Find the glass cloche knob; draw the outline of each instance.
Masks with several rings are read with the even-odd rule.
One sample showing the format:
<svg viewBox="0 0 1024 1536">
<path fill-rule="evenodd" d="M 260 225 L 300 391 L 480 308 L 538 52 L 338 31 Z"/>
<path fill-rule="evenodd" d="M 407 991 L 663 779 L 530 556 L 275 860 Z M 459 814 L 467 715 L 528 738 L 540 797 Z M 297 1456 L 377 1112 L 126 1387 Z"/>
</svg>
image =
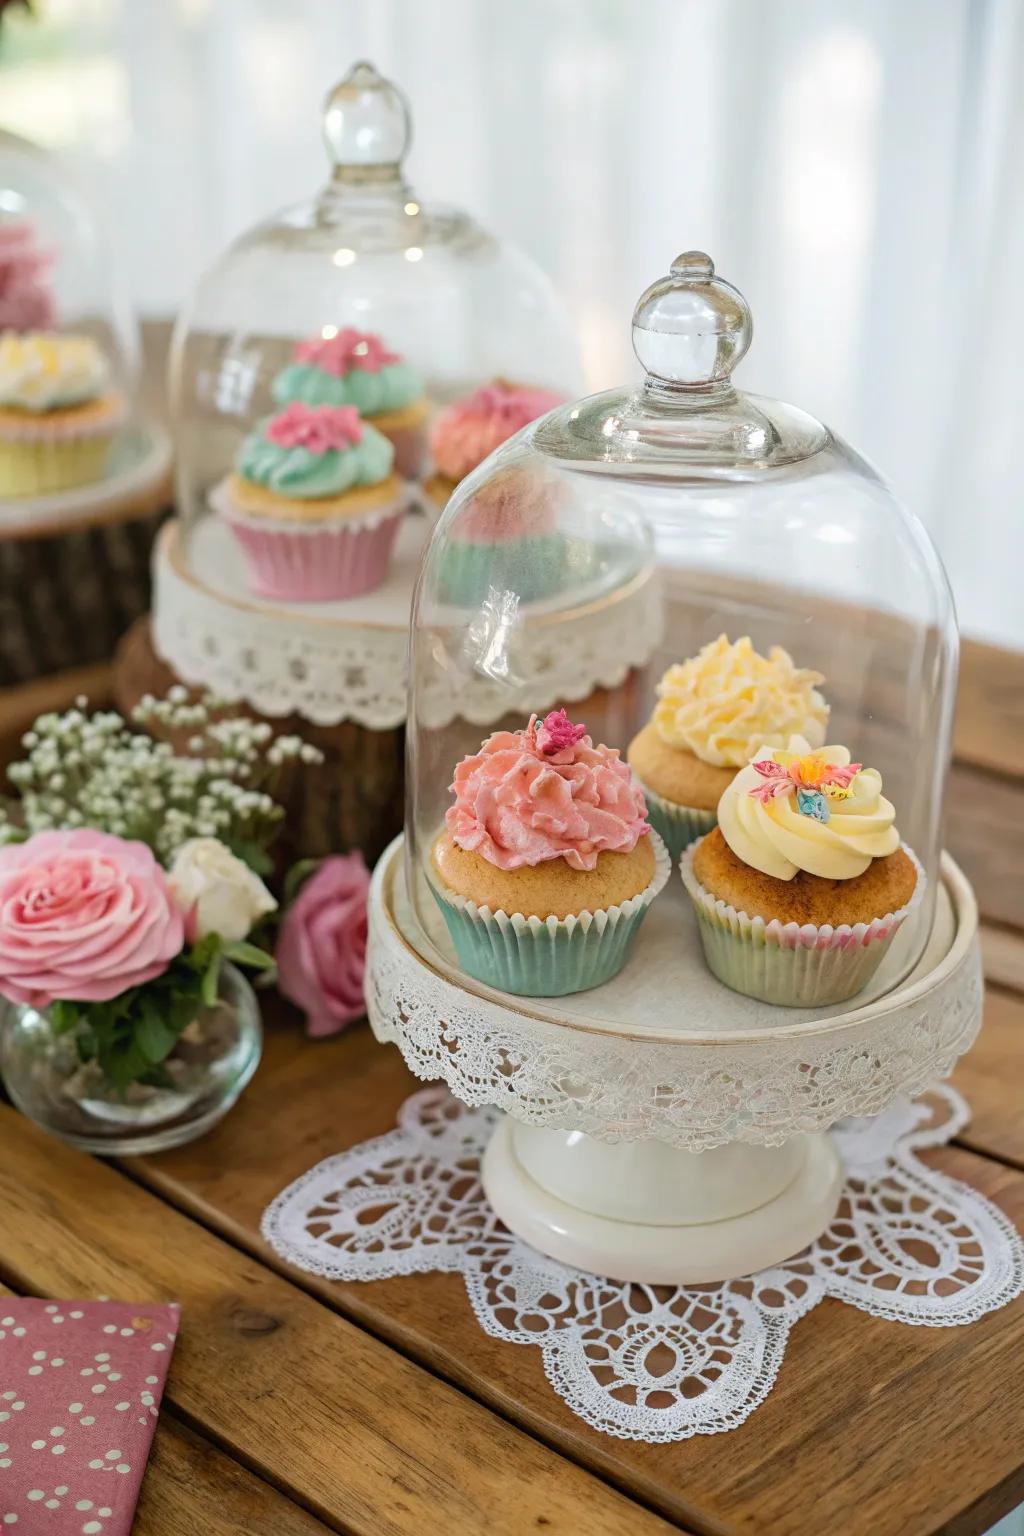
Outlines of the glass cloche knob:
<svg viewBox="0 0 1024 1536">
<path fill-rule="evenodd" d="M 680 254 L 672 264 L 669 275 L 653 283 L 640 298 L 634 311 L 632 337 L 634 351 L 648 374 L 648 384 L 654 388 L 706 389 L 727 383 L 733 368 L 747 352 L 753 332 L 750 309 L 739 290 L 716 275 L 711 257 L 700 251 L 690 251 Z"/>
<path fill-rule="evenodd" d="M 323 135 L 337 178 L 352 175 L 364 180 L 368 170 L 397 175 L 399 167 L 408 150 L 411 138 L 411 121 L 406 99 L 396 86 L 381 76 L 373 64 L 362 61 L 355 64 L 329 94 L 324 107 Z"/>
</svg>

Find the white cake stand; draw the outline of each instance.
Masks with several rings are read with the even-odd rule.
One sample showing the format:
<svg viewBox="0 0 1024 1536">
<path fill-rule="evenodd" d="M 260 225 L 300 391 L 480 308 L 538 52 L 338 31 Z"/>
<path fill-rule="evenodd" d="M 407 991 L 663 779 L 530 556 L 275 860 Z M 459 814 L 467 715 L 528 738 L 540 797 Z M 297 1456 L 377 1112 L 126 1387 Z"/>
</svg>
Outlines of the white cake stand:
<svg viewBox="0 0 1024 1536">
<path fill-rule="evenodd" d="M 190 534 L 187 553 L 182 525 L 174 521 L 165 527 L 154 552 L 153 642 L 160 656 L 181 679 L 274 717 L 296 713 L 320 726 L 332 726 L 347 720 L 374 731 L 390 730 L 403 723 L 406 711 L 408 634 L 412 595 L 422 551 L 432 528 L 421 514 L 409 514 L 400 530 L 389 577 L 379 589 L 341 603 L 288 603 L 261 599 L 250 592 L 237 545 L 222 519 L 206 516 Z M 570 609 L 559 599 L 531 606 L 531 623 L 523 627 L 513 659 L 520 682 L 516 691 L 507 680 L 456 671 L 439 677 L 422 704 L 425 721 L 436 728 L 456 718 L 487 727 L 506 714 L 541 710 L 546 703 L 582 700 L 598 688 L 618 688 L 634 668 L 646 664 L 661 638 L 663 623 L 659 584 L 652 564 L 629 581 L 606 592 L 581 586 Z M 568 649 L 561 640 L 566 619 L 572 619 L 574 644 Z"/>
<path fill-rule="evenodd" d="M 904 926 L 870 989 L 848 1004 L 809 1013 L 777 1008 L 738 996 L 716 982 L 704 965 L 695 921 L 677 876 L 653 905 L 625 971 L 601 989 L 556 1000 L 517 998 L 485 987 L 460 972 L 439 914 L 421 901 L 422 927 L 408 897 L 402 839 L 397 839 L 377 865 L 371 891 L 366 984 L 369 1019 L 378 1039 L 396 1043 L 415 1075 L 442 1080 L 467 1104 L 495 1104 L 506 1112 L 485 1154 L 484 1188 L 497 1214 L 519 1237 L 556 1259 L 611 1278 L 659 1283 L 706 1283 L 752 1273 L 796 1254 L 827 1228 L 837 1208 L 843 1175 L 827 1127 L 845 1116 L 879 1114 L 898 1094 L 914 1095 L 950 1072 L 981 1026 L 982 984 L 975 899 L 958 866 L 944 854 L 933 923 L 920 961 L 908 968 L 915 937 Z"/>
</svg>

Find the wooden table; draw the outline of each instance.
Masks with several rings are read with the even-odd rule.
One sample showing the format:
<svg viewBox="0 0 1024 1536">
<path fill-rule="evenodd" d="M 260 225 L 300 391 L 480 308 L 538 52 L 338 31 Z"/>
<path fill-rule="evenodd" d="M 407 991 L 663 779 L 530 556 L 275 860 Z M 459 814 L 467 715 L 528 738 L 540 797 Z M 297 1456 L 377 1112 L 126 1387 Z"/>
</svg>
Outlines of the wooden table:
<svg viewBox="0 0 1024 1536">
<path fill-rule="evenodd" d="M 107 1294 L 131 1300 L 179 1300 L 182 1328 L 135 1528 L 139 1536 L 308 1536 L 320 1532 L 577 1536 L 680 1531 L 710 1535 L 924 1536 L 981 1533 L 1024 1497 L 1024 1299 L 966 1328 L 908 1328 L 827 1300 L 794 1328 L 776 1387 L 741 1429 L 664 1447 L 639 1445 L 597 1434 L 572 1415 L 545 1380 L 539 1352 L 489 1340 L 472 1316 L 460 1276 L 432 1275 L 360 1285 L 328 1282 L 286 1269 L 258 1237 L 261 1211 L 287 1182 L 321 1158 L 392 1127 L 398 1106 L 415 1085 L 395 1050 L 378 1047 L 364 1024 L 328 1042 L 307 1044 L 292 1013 L 270 1006 L 264 1064 L 237 1109 L 208 1138 L 164 1156 L 107 1166 L 44 1136 L 9 1108 L 0 1107 L 0 1282 L 15 1292 L 63 1297 Z M 931 1154 L 931 1161 L 987 1193 L 1019 1225 L 1024 1214 L 1024 659 L 969 645 L 965 658 L 948 842 L 976 884 L 983 912 L 989 981 L 985 1030 L 954 1078 L 973 1106 L 973 1121 L 957 1144 Z M 15 725 L 12 699 L 0 743 Z"/>
</svg>

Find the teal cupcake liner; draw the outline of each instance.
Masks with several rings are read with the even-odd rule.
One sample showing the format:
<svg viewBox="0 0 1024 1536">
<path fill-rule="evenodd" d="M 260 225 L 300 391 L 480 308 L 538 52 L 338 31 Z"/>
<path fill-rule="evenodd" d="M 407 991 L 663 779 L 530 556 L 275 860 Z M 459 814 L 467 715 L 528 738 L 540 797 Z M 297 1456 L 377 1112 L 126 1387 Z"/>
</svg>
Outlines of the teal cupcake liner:
<svg viewBox="0 0 1024 1536">
<path fill-rule="evenodd" d="M 523 602 L 536 601 L 554 594 L 563 585 L 567 561 L 566 541 L 559 533 L 504 541 L 480 542 L 459 539 L 453 535 L 447 541 L 442 553 L 438 581 L 439 596 L 443 602 L 460 607 L 473 607 L 483 602 L 492 587 L 514 591 Z"/>
<path fill-rule="evenodd" d="M 647 806 L 649 821 L 664 843 L 673 862 L 677 861 L 685 848 L 696 839 L 711 831 L 717 824 L 717 812 L 680 805 L 666 799 L 648 788 L 634 772 L 634 778 L 644 794 Z"/>
<path fill-rule="evenodd" d="M 693 860 L 701 838 L 688 846 L 679 862 L 683 882 L 696 910 L 706 962 L 712 973 L 730 989 L 768 1003 L 786 1007 L 816 1008 L 851 999 L 869 983 L 906 918 L 922 899 L 927 877 L 911 848 L 902 845 L 915 867 L 917 879 L 910 901 L 900 909 L 866 924 L 820 925 L 772 922 L 741 912 L 709 892 L 694 875 Z"/>
<path fill-rule="evenodd" d="M 530 917 L 482 908 L 437 884 L 434 872 L 428 882 L 443 916 L 461 965 L 468 974 L 492 987 L 515 995 L 553 997 L 600 987 L 618 973 L 628 959 L 632 943 L 650 904 L 667 882 L 672 866 L 667 851 L 656 833 L 651 833 L 657 869 L 649 885 L 630 900 L 595 912 L 585 911 L 563 919 Z"/>
</svg>

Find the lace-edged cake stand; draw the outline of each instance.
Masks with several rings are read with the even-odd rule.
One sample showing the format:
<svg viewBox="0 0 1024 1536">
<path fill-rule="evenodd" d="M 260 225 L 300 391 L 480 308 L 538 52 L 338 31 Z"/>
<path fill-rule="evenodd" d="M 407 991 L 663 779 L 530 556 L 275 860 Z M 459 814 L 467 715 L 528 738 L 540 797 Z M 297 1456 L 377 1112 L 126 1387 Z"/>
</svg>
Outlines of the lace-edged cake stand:
<svg viewBox="0 0 1024 1536">
<path fill-rule="evenodd" d="M 296 713 L 318 725 L 332 726 L 347 720 L 371 730 L 390 730 L 403 723 L 406 710 L 408 629 L 412 595 L 422 549 L 432 529 L 428 518 L 411 513 L 400 531 L 389 579 L 378 590 L 344 602 L 290 604 L 263 600 L 249 592 L 238 549 L 227 527 L 216 517 L 206 517 L 192 530 L 187 557 L 182 526 L 174 521 L 166 526 L 154 552 L 154 643 L 160 656 L 184 682 L 209 689 L 273 717 Z M 610 590 L 595 593 L 583 585 L 571 609 L 538 602 L 532 622 L 523 627 L 514 661 L 522 686 L 514 696 L 507 683 L 453 669 L 449 679 L 442 675 L 421 703 L 426 722 L 439 727 L 458 717 L 479 726 L 493 725 L 502 715 L 585 698 L 598 688 L 618 688 L 632 669 L 647 663 L 663 632 L 660 590 L 651 567 Z M 566 616 L 574 623 L 572 651 L 560 642 Z"/>
<path fill-rule="evenodd" d="M 379 1041 L 396 1043 L 417 1077 L 444 1080 L 457 1097 L 472 1105 L 493 1104 L 505 1111 L 484 1155 L 484 1191 L 497 1214 L 516 1235 L 552 1258 L 624 1282 L 694 1284 L 737 1278 L 790 1258 L 822 1233 L 835 1215 L 843 1177 L 827 1128 L 844 1117 L 880 1114 L 899 1095 L 913 1096 L 949 1073 L 980 1027 L 982 991 L 976 902 L 956 863 L 944 854 L 932 928 L 919 961 L 908 969 L 915 936 L 901 931 L 873 984 L 852 1003 L 806 1013 L 750 1001 L 721 986 L 705 968 L 695 922 L 677 877 L 653 905 L 624 972 L 600 989 L 557 1000 L 518 998 L 489 989 L 461 972 L 429 895 L 418 903 L 422 926 L 409 899 L 402 838 L 378 862 L 370 894 L 366 984 L 369 1019 Z"/>
</svg>

